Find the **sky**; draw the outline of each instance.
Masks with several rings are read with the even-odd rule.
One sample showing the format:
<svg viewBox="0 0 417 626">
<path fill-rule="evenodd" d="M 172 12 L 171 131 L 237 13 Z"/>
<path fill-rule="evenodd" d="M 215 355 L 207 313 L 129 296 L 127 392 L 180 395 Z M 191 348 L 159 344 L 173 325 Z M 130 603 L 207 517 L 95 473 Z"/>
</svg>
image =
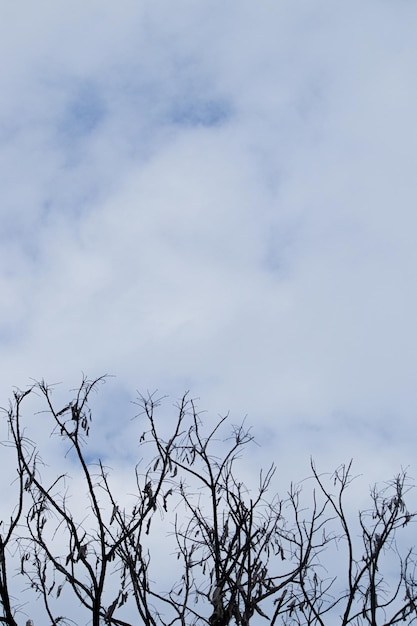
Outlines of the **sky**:
<svg viewBox="0 0 417 626">
<path fill-rule="evenodd" d="M 0 404 L 6 405 L 14 386 L 24 389 L 35 379 L 61 383 L 63 393 L 79 384 L 83 371 L 90 377 L 112 374 L 98 400 L 99 441 L 123 448 L 124 418 L 133 415 L 135 394 L 157 389 L 172 402 L 188 389 L 211 419 L 229 412 L 235 424 L 246 418 L 260 444 L 255 461 L 274 460 L 284 483 L 308 475 L 311 455 L 324 472 L 352 459 L 367 483 L 390 478 L 404 466 L 417 477 L 415 457 L 417 346 L 417 238 L 417 82 L 416 3 L 409 0 L 353 0 L 344 3 L 316 0 L 178 2 L 72 0 L 71 4 L 43 1 L 0 4 L 0 172 L 2 196 L 0 206 L 0 337 L 1 363 Z"/>
</svg>

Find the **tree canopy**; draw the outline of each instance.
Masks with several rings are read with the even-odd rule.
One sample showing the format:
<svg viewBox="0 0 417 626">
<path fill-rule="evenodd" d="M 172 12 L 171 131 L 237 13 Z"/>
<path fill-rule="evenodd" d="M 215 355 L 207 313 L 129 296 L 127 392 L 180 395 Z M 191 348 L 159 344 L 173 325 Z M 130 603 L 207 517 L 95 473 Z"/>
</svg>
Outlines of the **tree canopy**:
<svg viewBox="0 0 417 626">
<path fill-rule="evenodd" d="M 404 470 L 383 485 L 371 487 L 368 507 L 353 513 L 345 501 L 354 481 L 351 462 L 340 466 L 332 474 L 322 474 L 311 461 L 311 476 L 300 484 L 290 484 L 284 496 L 274 492 L 275 463 L 260 471 L 255 480 L 244 480 L 244 456 L 255 438 L 245 422 L 234 426 L 227 415 L 212 422 L 203 418 L 188 392 L 170 410 L 169 420 L 162 414 L 163 400 L 154 394 L 138 396 L 137 434 L 138 454 L 124 492 L 116 471 L 107 466 L 105 458 L 90 453 L 94 425 L 90 399 L 106 378 L 92 380 L 84 379 L 67 402 L 55 405 L 54 388 L 42 381 L 24 391 L 16 390 L 5 412 L 9 436 L 3 443 L 14 458 L 13 503 L 4 502 L 0 519 L 0 622 L 12 626 L 42 619 L 43 624 L 82 624 L 118 626 L 161 626 L 203 624 L 218 626 L 259 624 L 274 625 L 388 625 L 417 622 L 416 553 L 407 543 L 409 526 L 415 515 L 406 504 L 412 485 Z M 42 400 L 48 431 L 64 452 L 49 463 L 27 426 L 26 403 L 34 393 Z M 75 471 L 72 482 L 67 467 Z"/>
</svg>

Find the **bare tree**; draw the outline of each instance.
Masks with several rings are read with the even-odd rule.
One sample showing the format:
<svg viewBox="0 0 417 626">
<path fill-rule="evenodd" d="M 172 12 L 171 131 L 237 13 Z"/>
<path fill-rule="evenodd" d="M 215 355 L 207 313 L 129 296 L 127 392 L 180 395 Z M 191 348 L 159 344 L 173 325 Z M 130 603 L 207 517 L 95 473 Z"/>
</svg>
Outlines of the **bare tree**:
<svg viewBox="0 0 417 626">
<path fill-rule="evenodd" d="M 8 413 L 13 443 L 16 448 L 19 467 L 24 479 L 24 489 L 30 498 L 27 508 L 26 519 L 27 534 L 21 533 L 18 537 L 21 553 L 21 571 L 29 580 L 31 586 L 43 600 L 46 612 L 52 624 L 70 622 L 69 618 L 56 611 L 60 605 L 57 601 L 68 587 L 80 606 L 85 608 L 94 626 L 104 623 L 127 626 L 128 622 L 118 617 L 117 612 L 127 601 L 129 594 L 128 587 L 137 588 L 136 576 L 131 580 L 125 575 L 132 572 L 125 547 L 135 545 L 135 559 L 141 566 L 140 589 L 149 587 L 147 580 L 147 557 L 141 551 L 141 536 L 149 533 L 151 521 L 161 497 L 166 501 L 166 494 L 161 493 L 171 466 L 169 458 L 171 445 L 161 446 L 153 422 L 149 423 L 152 442 L 159 442 L 156 451 L 159 461 L 141 472 L 138 465 L 135 469 L 137 488 L 136 502 L 130 512 L 120 506 L 110 486 L 108 471 L 101 461 L 87 463 L 86 441 L 89 435 L 92 416 L 89 404 L 91 394 L 105 378 L 92 381 L 84 379 L 74 398 L 63 407 L 55 408 L 52 401 L 52 388 L 42 382 L 31 389 L 44 397 L 53 426 L 53 432 L 67 443 L 81 473 L 85 494 L 77 494 L 81 498 L 87 496 L 87 510 L 76 507 L 69 491 L 69 477 L 63 472 L 48 481 L 42 478 L 43 462 L 35 445 L 25 437 L 21 424 L 21 395 L 16 395 L 16 402 Z M 145 623 L 154 623 L 145 593 L 141 591 L 135 597 L 140 615 Z M 172 439 L 176 438 L 180 419 L 174 427 Z M 7 590 L 4 606 L 7 611 Z"/>
<path fill-rule="evenodd" d="M 273 464 L 266 472 L 260 471 L 257 487 L 251 488 L 238 479 L 236 464 L 253 437 L 244 425 L 233 427 L 225 447 L 218 435 L 228 418 L 222 418 L 205 436 L 203 425 L 191 400 L 192 422 L 183 441 L 175 449 L 175 465 L 179 468 L 181 477 L 180 492 L 188 521 L 181 525 L 176 519 L 175 532 L 179 553 L 183 561 L 186 574 L 181 582 L 181 595 L 188 598 L 192 593 L 195 599 L 204 598 L 212 609 L 207 621 L 213 626 L 225 626 L 232 622 L 247 626 L 255 613 L 269 619 L 261 606 L 271 597 L 279 597 L 279 608 L 282 606 L 288 586 L 307 571 L 317 551 L 328 541 L 324 538 L 316 539 L 316 534 L 324 519 L 324 507 L 312 509 L 308 525 L 298 526 L 296 531 L 289 527 L 283 513 L 288 503 L 276 496 L 268 500 L 268 492 L 276 470 Z M 200 620 L 205 616 L 194 609 L 193 615 Z M 179 611 L 183 606 L 183 601 L 177 600 Z M 174 589 L 170 596 L 174 603 Z"/>
<path fill-rule="evenodd" d="M 20 562 L 11 561 L 20 577 L 29 582 L 28 598 L 32 590 L 41 600 L 51 625 L 87 622 L 92 624 L 161 626 L 203 624 L 210 626 L 247 625 L 255 623 L 322 626 L 329 624 L 378 626 L 417 621 L 416 556 L 411 548 L 403 548 L 397 537 L 414 518 L 404 503 L 411 486 L 404 471 L 383 488 L 372 488 L 370 507 L 355 518 L 345 503 L 347 490 L 353 480 L 350 464 L 341 467 L 331 476 L 320 475 L 313 464 L 310 482 L 291 486 L 282 498 L 272 490 L 277 471 L 273 464 L 254 479 L 243 480 L 244 456 L 255 442 L 245 423 L 232 427 L 227 416 L 212 424 L 198 413 L 194 401 L 185 393 L 167 421 L 157 415 L 162 401 L 155 395 L 138 396 L 138 463 L 132 465 L 133 491 L 128 497 L 114 488 L 114 475 L 105 461 L 90 454 L 88 443 L 92 421 L 91 395 L 105 379 L 84 380 L 70 401 L 55 407 L 52 387 L 41 381 L 25 392 L 16 392 L 8 410 L 9 442 L 16 453 L 16 506 L 0 537 L 0 597 L 5 625 L 17 626 L 10 587 L 10 556 L 17 545 Z M 37 443 L 29 438 L 22 422 L 22 405 L 31 394 L 38 395 L 51 422 L 50 431 L 59 439 L 78 481 L 75 491 L 67 470 L 48 467 Z M 162 534 L 167 538 L 169 549 L 162 555 L 156 542 L 162 541 Z"/>
<path fill-rule="evenodd" d="M 359 511 L 356 525 L 344 502 L 345 492 L 352 482 L 351 463 L 338 468 L 331 478 L 335 489 L 333 494 L 312 463 L 313 477 L 326 505 L 334 514 L 333 524 L 329 527 L 338 552 L 323 553 L 320 558 L 320 567 L 302 573 L 297 582 L 297 600 L 290 623 L 323 625 L 337 616 L 338 623 L 344 626 L 349 624 L 390 625 L 406 621 L 409 625 L 417 620 L 417 580 L 415 574 L 416 556 L 412 549 L 401 550 L 397 542 L 397 533 L 408 525 L 414 517 L 406 508 L 405 498 L 411 488 L 406 473 L 402 472 L 382 488 L 373 487 L 371 491 L 371 507 L 367 510 Z M 345 587 L 340 586 L 343 580 Z"/>
<path fill-rule="evenodd" d="M 25 470 L 19 450 L 22 449 L 26 450 L 29 443 L 19 431 L 19 427 L 16 428 L 16 421 L 18 424 L 20 412 L 20 407 L 25 398 L 31 391 L 21 392 L 16 391 L 8 409 L 3 410 L 8 415 L 9 438 L 6 442 L 2 442 L 3 446 L 12 447 L 15 453 L 16 469 L 17 476 L 13 482 L 16 489 L 16 504 L 8 519 L 0 519 L 0 596 L 3 613 L 0 617 L 0 621 L 11 626 L 17 626 L 15 619 L 15 608 L 12 601 L 12 595 L 10 591 L 8 567 L 9 563 L 8 555 L 13 540 L 23 513 L 23 500 L 27 477 L 26 478 Z"/>
</svg>

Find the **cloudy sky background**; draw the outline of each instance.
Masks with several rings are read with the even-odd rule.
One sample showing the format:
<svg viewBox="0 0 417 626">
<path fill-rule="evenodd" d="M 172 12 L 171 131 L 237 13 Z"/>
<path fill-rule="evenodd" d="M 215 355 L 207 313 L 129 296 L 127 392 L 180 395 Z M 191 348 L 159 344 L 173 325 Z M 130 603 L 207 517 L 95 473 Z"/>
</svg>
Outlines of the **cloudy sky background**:
<svg viewBox="0 0 417 626">
<path fill-rule="evenodd" d="M 14 386 L 25 388 L 33 378 L 62 383 L 63 391 L 76 387 L 83 371 L 91 377 L 113 374 L 98 402 L 99 440 L 123 449 L 123 425 L 134 413 L 135 392 L 158 389 L 173 400 L 188 389 L 211 418 L 229 411 L 236 423 L 246 415 L 261 445 L 259 459 L 275 460 L 286 482 L 307 474 L 311 454 L 321 469 L 329 470 L 352 457 L 367 482 L 386 479 L 407 465 L 415 476 L 417 339 L 416 248 L 417 218 L 417 82 L 416 3 L 407 0 L 234 2 L 74 1 L 70 5 L 42 0 L 35 3 L 0 4 L 0 174 L 1 178 L 0 283 L 1 398 L 4 406 Z"/>
</svg>

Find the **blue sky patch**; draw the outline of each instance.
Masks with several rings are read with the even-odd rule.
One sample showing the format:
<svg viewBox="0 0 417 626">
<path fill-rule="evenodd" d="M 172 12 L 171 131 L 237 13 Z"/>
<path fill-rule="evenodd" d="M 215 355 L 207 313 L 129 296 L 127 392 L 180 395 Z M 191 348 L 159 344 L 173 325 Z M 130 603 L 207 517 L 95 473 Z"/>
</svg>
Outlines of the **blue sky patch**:
<svg viewBox="0 0 417 626">
<path fill-rule="evenodd" d="M 195 100 L 186 100 L 179 102 L 177 101 L 174 105 L 171 113 L 171 117 L 174 124 L 185 126 L 200 126 L 207 127 L 218 126 L 226 122 L 230 119 L 232 113 L 230 105 L 224 100 L 216 99 L 199 99 Z"/>
<path fill-rule="evenodd" d="M 105 109 L 103 101 L 97 88 L 90 83 L 78 87 L 70 101 L 60 125 L 61 132 L 76 138 L 89 135 L 99 126 L 105 115 Z"/>
</svg>

